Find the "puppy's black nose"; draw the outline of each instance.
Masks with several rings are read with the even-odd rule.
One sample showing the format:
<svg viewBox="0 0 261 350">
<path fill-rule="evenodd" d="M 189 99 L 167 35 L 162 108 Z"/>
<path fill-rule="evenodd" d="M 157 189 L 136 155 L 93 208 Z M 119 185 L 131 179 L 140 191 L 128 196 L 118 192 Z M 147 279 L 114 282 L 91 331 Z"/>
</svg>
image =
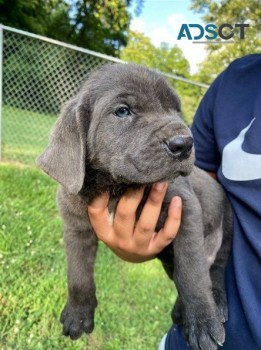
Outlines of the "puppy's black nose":
<svg viewBox="0 0 261 350">
<path fill-rule="evenodd" d="M 192 137 L 188 136 L 176 136 L 171 139 L 165 142 L 168 148 L 168 149 L 173 155 L 176 159 L 181 160 L 188 158 L 191 153 L 193 144 L 193 140 Z"/>
</svg>

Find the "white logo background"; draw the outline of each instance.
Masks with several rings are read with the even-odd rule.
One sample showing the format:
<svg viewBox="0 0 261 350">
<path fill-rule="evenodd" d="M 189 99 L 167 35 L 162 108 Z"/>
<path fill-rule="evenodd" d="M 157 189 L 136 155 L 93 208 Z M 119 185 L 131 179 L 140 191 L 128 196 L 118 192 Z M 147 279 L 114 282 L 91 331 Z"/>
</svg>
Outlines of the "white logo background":
<svg viewBox="0 0 261 350">
<path fill-rule="evenodd" d="M 251 120 L 250 124 L 239 133 L 237 137 L 226 145 L 223 150 L 222 161 L 222 170 L 223 174 L 227 179 L 237 181 L 247 181 L 252 180 L 261 179 L 261 154 L 253 154 L 246 152 L 242 149 L 242 145 L 245 139 L 245 135 L 251 127 L 255 120 L 255 118 Z"/>
</svg>

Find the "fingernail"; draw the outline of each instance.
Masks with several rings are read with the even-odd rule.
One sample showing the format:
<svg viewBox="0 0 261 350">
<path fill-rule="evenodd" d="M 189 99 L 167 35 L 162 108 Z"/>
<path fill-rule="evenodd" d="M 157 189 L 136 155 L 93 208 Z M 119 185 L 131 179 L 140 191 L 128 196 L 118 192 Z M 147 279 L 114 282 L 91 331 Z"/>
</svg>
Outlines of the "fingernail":
<svg viewBox="0 0 261 350">
<path fill-rule="evenodd" d="M 182 207 L 182 201 L 180 197 L 176 196 L 174 197 L 173 198 L 173 206 L 176 207 Z"/>
<path fill-rule="evenodd" d="M 166 187 L 166 183 L 158 183 L 154 184 L 155 191 L 156 189 L 158 192 L 162 192 L 165 188 Z"/>
</svg>

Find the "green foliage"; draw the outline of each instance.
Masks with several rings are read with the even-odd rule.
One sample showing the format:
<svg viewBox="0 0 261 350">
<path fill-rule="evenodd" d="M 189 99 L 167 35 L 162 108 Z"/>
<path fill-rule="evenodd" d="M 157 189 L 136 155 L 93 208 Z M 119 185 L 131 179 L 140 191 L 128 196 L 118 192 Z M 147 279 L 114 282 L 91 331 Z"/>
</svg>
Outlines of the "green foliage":
<svg viewBox="0 0 261 350">
<path fill-rule="evenodd" d="M 151 40 L 142 33 L 134 32 L 130 32 L 129 37 L 128 45 L 121 50 L 121 59 L 128 62 L 134 62 L 164 72 L 180 76 L 186 78 L 190 78 L 189 68 L 189 64 L 184 56 L 182 51 L 179 47 L 175 45 L 171 48 L 165 43 L 161 43 L 160 47 L 156 47 L 152 44 Z M 202 97 L 202 89 L 192 85 L 169 78 L 168 80 L 171 86 L 177 91 L 181 98 L 183 114 L 184 120 L 189 124 L 191 123 L 200 98 Z"/>
<path fill-rule="evenodd" d="M 123 0 L 115 0 L 111 1 L 99 0 L 79 0 L 74 2 L 73 10 L 75 11 L 75 15 L 73 19 L 73 25 L 74 31 L 70 41 L 81 47 L 82 43 L 86 42 L 88 48 L 97 51 L 103 52 L 110 55 L 114 55 L 118 53 L 119 47 L 127 45 L 127 32 L 130 22 L 130 15 L 127 10 L 127 3 Z"/>
<path fill-rule="evenodd" d="M 128 9 L 134 0 L 73 0 L 69 1 L 61 0 L 34 0 L 30 1 L 24 0 L 0 0 L 0 23 L 20 29 L 39 34 L 100 52 L 115 56 L 119 55 L 119 49 L 127 44 L 127 31 L 129 27 L 131 18 Z M 141 11 L 143 0 L 136 0 L 138 12 Z"/>
<path fill-rule="evenodd" d="M 166 43 L 162 43 L 160 47 L 156 47 L 152 44 L 150 39 L 143 34 L 138 32 L 131 31 L 129 34 L 129 39 L 127 47 L 122 49 L 120 56 L 124 61 L 145 65 L 145 66 L 184 77 L 189 77 L 189 64 L 182 52 L 175 44 L 171 49 Z"/>
<path fill-rule="evenodd" d="M 207 49 L 209 53 L 206 59 L 202 62 L 199 73 L 197 75 L 197 79 L 205 82 L 206 83 L 210 83 L 217 74 L 227 67 L 227 65 L 237 58 L 248 54 L 261 52 L 261 39 L 260 35 L 261 29 L 261 24 L 260 20 L 261 16 L 261 11 L 260 0 L 224 0 L 220 1 L 212 0 L 192 0 L 192 9 L 202 14 L 202 18 L 205 23 L 214 23 L 218 26 L 223 23 L 228 23 L 232 25 L 236 23 L 249 23 L 250 27 L 245 29 L 245 39 L 239 39 L 239 31 L 237 28 L 233 37 L 234 43 L 232 44 L 222 45 L 208 44 Z"/>
<path fill-rule="evenodd" d="M 57 184 L 37 169 L 26 166 L 16 166 L 2 163 L 0 167 L 0 264 L 1 268 L 0 289 L 0 350 L 45 350 L 56 349 L 79 350 L 133 350 L 156 349 L 161 338 L 171 325 L 170 312 L 176 294 L 172 284 L 165 274 L 159 262 L 155 260 L 144 264 L 131 264 L 121 261 L 100 243 L 95 270 L 97 289 L 97 295 L 99 302 L 95 318 L 96 327 L 92 335 L 82 337 L 79 341 L 73 342 L 61 335 L 61 326 L 59 322 L 59 316 L 66 299 L 66 277 L 65 260 L 62 237 L 62 223 L 55 204 L 55 195 Z"/>
<path fill-rule="evenodd" d="M 0 23 L 41 35 L 46 35 L 51 34 L 51 37 L 62 35 L 65 38 L 70 31 L 69 4 L 63 0 L 34 0 L 30 1 L 24 0 L 0 0 Z"/>
</svg>

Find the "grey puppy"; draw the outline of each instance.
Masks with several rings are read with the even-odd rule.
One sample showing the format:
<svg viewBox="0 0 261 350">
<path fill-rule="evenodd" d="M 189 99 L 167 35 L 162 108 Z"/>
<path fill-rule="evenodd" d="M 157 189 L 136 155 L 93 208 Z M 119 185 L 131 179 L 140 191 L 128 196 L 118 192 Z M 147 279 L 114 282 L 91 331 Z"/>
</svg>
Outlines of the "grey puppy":
<svg viewBox="0 0 261 350">
<path fill-rule="evenodd" d="M 194 166 L 193 143 L 190 131 L 180 118 L 180 101 L 178 97 L 159 74 L 140 66 L 132 64 L 115 64 L 104 66 L 89 77 L 77 95 L 66 104 L 55 126 L 48 147 L 38 159 L 38 166 L 61 184 L 58 194 L 58 203 L 64 223 L 64 235 L 68 264 L 68 300 L 62 312 L 63 334 L 75 339 L 79 338 L 83 332 L 90 333 L 94 327 L 94 312 L 97 305 L 93 272 L 97 246 L 97 238 L 91 226 L 86 213 L 86 205 L 101 193 L 108 191 L 111 197 L 110 205 L 113 211 L 118 200 L 127 188 L 135 188 L 146 187 L 143 204 L 151 184 L 168 180 L 170 184 L 157 225 L 157 231 L 162 227 L 167 214 L 168 204 L 174 195 L 181 196 L 183 201 L 182 223 L 177 238 L 158 255 L 168 275 L 174 281 L 179 293 L 179 299 L 172 313 L 173 321 L 183 324 L 185 338 L 193 350 L 213 350 L 223 343 L 225 338 L 223 323 L 227 318 L 226 296 L 224 290 L 224 269 L 229 252 L 231 224 L 229 205 L 222 189 L 209 175 Z"/>
</svg>

